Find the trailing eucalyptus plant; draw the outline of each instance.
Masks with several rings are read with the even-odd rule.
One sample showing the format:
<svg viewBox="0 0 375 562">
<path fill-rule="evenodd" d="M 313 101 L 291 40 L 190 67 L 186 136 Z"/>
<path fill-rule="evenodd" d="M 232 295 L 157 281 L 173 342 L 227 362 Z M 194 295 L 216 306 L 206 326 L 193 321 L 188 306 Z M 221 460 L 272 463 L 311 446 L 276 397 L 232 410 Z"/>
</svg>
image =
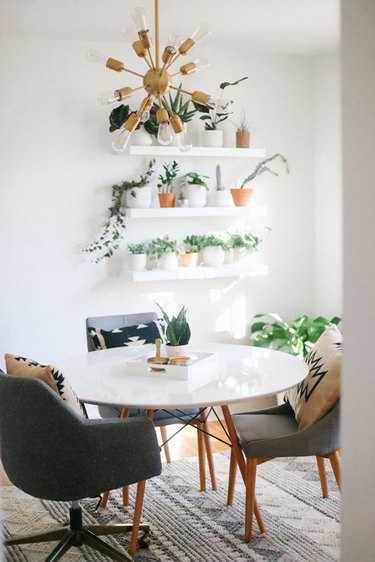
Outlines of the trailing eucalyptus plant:
<svg viewBox="0 0 375 562">
<path fill-rule="evenodd" d="M 123 196 L 126 191 L 135 188 L 141 188 L 148 184 L 154 170 L 155 160 L 150 160 L 146 172 L 140 176 L 138 180 L 125 180 L 118 184 L 112 185 L 112 204 L 109 208 L 109 217 L 103 227 L 101 235 L 82 251 L 88 253 L 93 257 L 96 264 L 105 257 L 110 258 L 119 247 L 126 227 L 125 220 L 125 215 L 123 207 Z"/>
<path fill-rule="evenodd" d="M 272 173 L 272 174 L 277 176 L 280 175 L 267 166 L 268 163 L 278 158 L 284 163 L 287 172 L 289 175 L 289 169 L 288 162 L 285 156 L 279 153 L 277 153 L 267 158 L 258 163 L 253 172 L 246 177 L 242 182 L 240 187 L 242 188 L 263 173 L 268 172 Z"/>
<path fill-rule="evenodd" d="M 255 321 L 251 324 L 251 345 L 259 347 L 265 347 L 287 352 L 293 355 L 297 355 L 302 357 L 306 356 L 325 329 L 332 325 L 338 325 L 342 319 L 336 316 L 330 319 L 320 316 L 313 319 L 304 314 L 297 317 L 289 324 L 283 320 L 278 314 L 272 313 L 265 314 L 261 313 L 254 316 Z"/>
</svg>

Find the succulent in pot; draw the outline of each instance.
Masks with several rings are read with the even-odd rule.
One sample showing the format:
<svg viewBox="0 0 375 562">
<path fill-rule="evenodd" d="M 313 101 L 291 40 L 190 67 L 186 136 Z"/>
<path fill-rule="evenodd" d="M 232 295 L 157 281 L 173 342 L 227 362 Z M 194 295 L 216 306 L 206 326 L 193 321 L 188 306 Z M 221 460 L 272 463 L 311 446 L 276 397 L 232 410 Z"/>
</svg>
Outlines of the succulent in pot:
<svg viewBox="0 0 375 562">
<path fill-rule="evenodd" d="M 128 252 L 126 259 L 127 265 L 127 269 L 131 271 L 139 271 L 145 269 L 147 261 L 147 245 L 144 243 L 134 243 L 132 244 L 128 244 L 127 248 Z"/>
<path fill-rule="evenodd" d="M 228 248 L 227 243 L 221 238 L 214 235 L 202 236 L 202 256 L 204 264 L 210 267 L 217 267 L 223 264 L 225 257 L 225 253 Z"/>
<path fill-rule="evenodd" d="M 250 253 L 251 254 L 257 251 L 259 246 L 263 241 L 263 239 L 250 231 L 247 231 L 242 234 L 238 233 L 228 233 L 229 237 L 227 241 L 228 249 L 231 254 L 231 260 L 236 262 L 237 261 L 241 261 L 248 258 Z"/>
<path fill-rule="evenodd" d="M 250 144 L 250 130 L 248 120 L 244 110 L 241 115 L 240 119 L 237 123 L 235 122 L 234 124 L 236 128 L 236 148 L 249 148 Z"/>
<path fill-rule="evenodd" d="M 186 318 L 186 308 L 183 306 L 177 315 L 170 318 L 161 306 L 157 303 L 156 303 L 162 313 L 163 318 L 166 324 L 166 337 L 167 341 L 166 348 L 166 353 L 168 357 L 179 356 L 185 356 L 188 351 L 188 346 L 191 335 L 191 330 Z"/>
<path fill-rule="evenodd" d="M 201 249 L 202 245 L 202 236 L 196 235 L 187 235 L 183 240 L 184 247 L 185 249 L 185 253 L 182 253 L 180 257 L 181 263 L 184 267 L 194 267 L 199 265 L 199 253 Z"/>
<path fill-rule="evenodd" d="M 166 235 L 162 238 L 155 238 L 150 241 L 147 247 L 147 254 L 149 261 L 149 266 L 152 270 L 158 266 L 162 269 L 176 269 L 178 264 L 177 259 L 179 252 L 177 241 L 169 238 L 169 235 Z"/>
</svg>

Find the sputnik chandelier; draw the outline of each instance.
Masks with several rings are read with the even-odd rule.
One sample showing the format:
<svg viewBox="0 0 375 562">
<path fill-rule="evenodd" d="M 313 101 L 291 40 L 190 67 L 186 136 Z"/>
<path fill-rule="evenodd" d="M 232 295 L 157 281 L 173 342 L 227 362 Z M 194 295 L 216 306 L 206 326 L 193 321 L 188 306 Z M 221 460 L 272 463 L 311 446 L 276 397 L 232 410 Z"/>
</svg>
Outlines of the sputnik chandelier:
<svg viewBox="0 0 375 562">
<path fill-rule="evenodd" d="M 151 51 L 152 43 L 144 9 L 139 7 L 134 9 L 131 14 L 136 28 L 127 28 L 124 32 L 126 39 L 130 41 L 137 56 L 143 59 L 148 67 L 147 72 L 143 75 L 130 69 L 121 61 L 108 57 L 96 49 L 90 49 L 87 54 L 87 58 L 92 62 L 103 64 L 108 68 L 116 72 L 127 72 L 143 79 L 143 86 L 135 88 L 123 87 L 111 92 L 101 95 L 97 100 L 103 104 L 108 104 L 122 101 L 131 97 L 135 91 L 144 89 L 147 94 L 136 112 L 130 114 L 117 138 L 112 143 L 114 150 L 124 152 L 133 131 L 142 123 L 146 122 L 150 117 L 150 109 L 157 103 L 156 120 L 158 127 L 157 139 L 160 144 L 167 145 L 173 141 L 173 132 L 177 138 L 180 150 L 185 151 L 190 150 L 192 145 L 179 115 L 175 114 L 165 95 L 172 89 L 179 91 L 191 96 L 191 100 L 196 103 L 213 109 L 228 111 L 230 102 L 223 99 L 212 99 L 210 95 L 200 91 L 189 92 L 172 85 L 172 79 L 178 75 L 187 76 L 210 65 L 205 59 L 199 59 L 183 64 L 177 72 L 170 74 L 170 68 L 180 56 L 186 56 L 192 48 L 211 33 L 206 24 L 201 24 L 190 37 L 182 41 L 177 35 L 170 35 L 168 42 L 160 58 L 159 39 L 159 11 L 158 0 L 154 0 L 155 20 L 155 41 L 154 58 Z"/>
</svg>

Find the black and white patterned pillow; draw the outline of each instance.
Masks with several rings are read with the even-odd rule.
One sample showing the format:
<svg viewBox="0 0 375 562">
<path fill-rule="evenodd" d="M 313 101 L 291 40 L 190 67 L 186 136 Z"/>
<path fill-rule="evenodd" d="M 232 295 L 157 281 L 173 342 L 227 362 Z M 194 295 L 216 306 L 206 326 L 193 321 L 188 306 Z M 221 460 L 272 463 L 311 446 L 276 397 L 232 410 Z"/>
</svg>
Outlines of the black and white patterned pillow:
<svg viewBox="0 0 375 562">
<path fill-rule="evenodd" d="M 71 408 L 79 415 L 84 418 L 88 418 L 88 416 L 84 404 L 80 402 L 70 383 L 68 379 L 61 370 L 54 366 L 48 364 L 47 369 L 49 368 L 52 375 L 55 381 L 60 395 Z"/>
<path fill-rule="evenodd" d="M 163 321 L 159 319 L 154 321 L 125 327 L 118 328 L 108 331 L 103 329 L 90 327 L 88 328 L 88 332 L 92 339 L 95 349 L 98 350 L 117 347 L 124 347 L 137 346 L 155 342 L 158 338 L 165 342 L 165 338 Z"/>
</svg>

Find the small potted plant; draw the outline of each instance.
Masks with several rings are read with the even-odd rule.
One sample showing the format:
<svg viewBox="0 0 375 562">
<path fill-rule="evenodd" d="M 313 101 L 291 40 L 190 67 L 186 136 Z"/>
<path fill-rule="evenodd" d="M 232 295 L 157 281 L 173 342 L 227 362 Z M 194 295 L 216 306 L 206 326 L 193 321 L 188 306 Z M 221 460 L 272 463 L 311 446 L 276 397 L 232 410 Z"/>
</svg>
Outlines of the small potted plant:
<svg viewBox="0 0 375 562">
<path fill-rule="evenodd" d="M 253 172 L 246 177 L 242 182 L 240 188 L 232 188 L 231 192 L 234 203 L 237 206 L 246 206 L 250 200 L 253 190 L 252 188 L 245 188 L 245 186 L 251 182 L 257 177 L 266 172 L 272 173 L 274 175 L 278 176 L 279 174 L 272 170 L 267 164 L 272 161 L 276 159 L 280 159 L 284 163 L 287 173 L 289 173 L 289 169 L 287 160 L 281 153 L 277 153 L 272 156 L 265 159 L 258 163 Z"/>
<path fill-rule="evenodd" d="M 218 164 L 216 167 L 216 189 L 213 194 L 213 206 L 218 207 L 225 207 L 229 206 L 233 204 L 229 190 L 225 189 L 223 185 L 222 180 L 221 166 Z"/>
<path fill-rule="evenodd" d="M 223 134 L 222 130 L 218 129 L 218 125 L 227 119 L 231 113 L 231 100 L 225 99 L 223 97 L 224 90 L 226 87 L 235 85 L 242 81 L 247 79 L 247 76 L 232 83 L 226 82 L 221 83 L 219 87 L 221 91 L 219 98 L 209 100 L 205 103 L 199 103 L 198 100 L 193 102 L 196 110 L 202 114 L 200 118 L 205 124 L 205 129 L 201 134 L 201 142 L 202 146 L 217 147 L 223 146 Z"/>
<path fill-rule="evenodd" d="M 237 262 L 247 258 L 251 254 L 257 251 L 260 244 L 264 240 L 250 231 L 248 231 L 242 234 L 238 233 L 228 233 L 229 237 L 227 241 L 228 250 L 232 253 L 232 257 L 233 261 Z"/>
<path fill-rule="evenodd" d="M 225 259 L 225 252 L 227 251 L 228 247 L 225 241 L 221 238 L 214 235 L 202 236 L 202 258 L 205 265 L 211 267 L 217 267 L 223 264 Z"/>
<path fill-rule="evenodd" d="M 175 202 L 176 196 L 173 190 L 173 181 L 176 177 L 179 171 L 179 167 L 178 162 L 174 161 L 170 163 L 164 163 L 163 166 L 164 173 L 158 174 L 159 182 L 157 185 L 159 192 L 159 199 L 160 207 L 175 207 Z"/>
<path fill-rule="evenodd" d="M 172 270 L 177 268 L 179 251 L 177 241 L 170 239 L 168 234 L 161 238 L 155 238 L 150 241 L 147 247 L 147 256 L 149 260 L 149 266 L 152 270 L 158 267 L 161 269 Z"/>
<path fill-rule="evenodd" d="M 201 249 L 202 243 L 202 236 L 192 234 L 185 237 L 183 241 L 185 252 L 180 255 L 180 259 L 182 267 L 195 267 L 199 265 L 199 253 Z"/>
<path fill-rule="evenodd" d="M 152 190 L 149 182 L 154 170 L 155 160 L 150 160 L 146 173 L 140 177 L 138 181 L 128 181 L 122 182 L 119 187 L 122 187 L 125 193 L 125 206 L 129 208 L 147 208 L 151 207 L 152 197 Z"/>
<path fill-rule="evenodd" d="M 128 253 L 126 257 L 126 261 L 128 270 L 133 271 L 140 271 L 145 269 L 147 260 L 147 245 L 144 243 L 134 243 L 132 244 L 128 244 L 127 247 Z"/>
<path fill-rule="evenodd" d="M 250 148 L 250 133 L 249 124 L 244 110 L 238 123 L 234 123 L 236 127 L 236 148 Z"/>
<path fill-rule="evenodd" d="M 157 303 L 156 303 L 162 313 L 163 318 L 166 324 L 166 335 L 167 343 L 165 347 L 166 349 L 166 355 L 169 357 L 186 356 L 188 352 L 189 344 L 191 333 L 190 327 L 186 319 L 186 308 L 182 307 L 177 316 L 172 316 L 171 319 L 161 306 Z"/>
<path fill-rule="evenodd" d="M 195 172 L 187 172 L 184 177 L 186 185 L 186 194 L 188 201 L 188 207 L 204 207 L 206 203 L 208 187 L 207 183 L 205 182 L 203 178 L 208 178 L 208 176 L 200 175 Z"/>
</svg>

